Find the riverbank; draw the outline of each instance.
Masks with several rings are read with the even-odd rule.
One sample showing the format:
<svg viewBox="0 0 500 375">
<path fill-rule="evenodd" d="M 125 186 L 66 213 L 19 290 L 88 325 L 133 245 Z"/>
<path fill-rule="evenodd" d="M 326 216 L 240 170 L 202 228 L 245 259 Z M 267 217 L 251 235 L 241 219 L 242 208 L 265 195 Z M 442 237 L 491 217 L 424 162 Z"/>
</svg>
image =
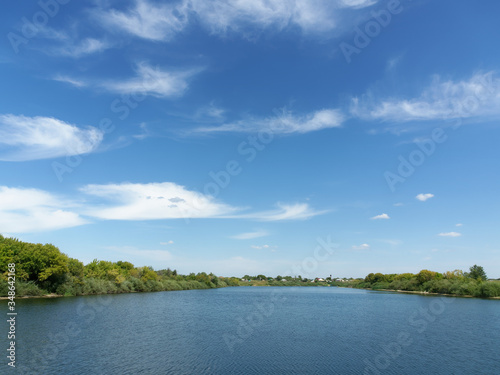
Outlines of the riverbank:
<svg viewBox="0 0 500 375">
<path fill-rule="evenodd" d="M 440 293 L 424 291 L 409 291 L 405 290 L 387 289 L 360 288 L 348 286 L 339 286 L 337 287 L 357 289 L 369 290 L 377 292 L 390 292 L 408 294 L 413 294 L 433 296 L 457 297 L 464 298 L 468 298 L 491 299 L 495 299 L 500 300 L 500 297 L 482 297 L 471 295 L 463 295 L 444 293 Z"/>
</svg>

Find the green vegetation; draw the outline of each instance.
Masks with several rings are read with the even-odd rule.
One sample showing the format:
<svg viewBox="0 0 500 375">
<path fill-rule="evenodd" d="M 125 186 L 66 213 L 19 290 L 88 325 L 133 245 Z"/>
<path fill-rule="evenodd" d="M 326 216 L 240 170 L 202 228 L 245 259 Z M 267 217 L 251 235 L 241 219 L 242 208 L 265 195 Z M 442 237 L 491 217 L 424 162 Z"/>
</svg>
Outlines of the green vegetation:
<svg viewBox="0 0 500 375">
<path fill-rule="evenodd" d="M 363 279 L 332 279 L 332 277 L 311 279 L 280 275 L 275 278 L 262 275 L 252 276 L 246 275 L 241 279 L 233 277 L 226 278 L 204 273 L 179 275 L 176 270 L 169 269 L 156 271 L 149 267 L 136 267 L 129 262 L 123 261 L 114 262 L 94 260 L 87 265 L 60 252 L 58 248 L 50 244 L 35 244 L 22 242 L 16 239 L 0 236 L 0 296 L 6 297 L 9 290 L 8 275 L 9 263 L 16 263 L 16 296 L 41 296 L 51 294 L 70 296 L 94 294 L 104 294 L 216 288 L 230 286 L 335 286 L 372 289 L 373 290 L 392 290 L 414 292 L 421 292 L 480 297 L 500 297 L 500 280 L 488 280 L 483 267 L 475 265 L 470 268 L 468 273 L 458 270 L 442 273 L 422 269 L 417 275 L 410 273 L 396 274 L 371 273 Z"/>
<path fill-rule="evenodd" d="M 414 292 L 422 292 L 487 298 L 496 297 L 500 297 L 500 282 L 497 280 L 488 280 L 483 267 L 475 265 L 470 268 L 468 273 L 460 270 L 450 271 L 442 273 L 427 270 L 423 270 L 416 274 L 407 273 L 401 274 L 391 274 L 371 273 L 362 279 L 351 280 L 340 286 L 378 290 L 392 290 Z"/>
<path fill-rule="evenodd" d="M 22 242 L 16 239 L 6 238 L 0 235 L 0 296 L 7 296 L 9 288 L 8 279 L 8 263 L 16 263 L 16 296 L 40 296 L 53 293 L 66 296 L 137 292 L 197 289 L 204 289 L 239 285 L 239 278 L 222 278 L 212 274 L 203 273 L 184 275 L 180 275 L 170 269 L 155 271 L 150 267 L 136 267 L 131 263 L 122 261 L 114 262 L 94 260 L 87 265 L 60 252 L 58 248 L 49 244 L 35 244 Z"/>
</svg>

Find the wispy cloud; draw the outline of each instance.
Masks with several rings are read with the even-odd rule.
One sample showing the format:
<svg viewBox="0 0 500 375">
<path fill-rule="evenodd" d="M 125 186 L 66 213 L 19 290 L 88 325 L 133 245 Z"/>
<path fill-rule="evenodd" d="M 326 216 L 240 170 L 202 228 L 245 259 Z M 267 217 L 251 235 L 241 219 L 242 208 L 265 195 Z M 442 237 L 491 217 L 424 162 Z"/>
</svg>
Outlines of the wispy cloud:
<svg viewBox="0 0 500 375">
<path fill-rule="evenodd" d="M 84 87 L 88 85 L 89 84 L 85 81 L 80 79 L 76 79 L 71 77 L 59 74 L 57 75 L 56 75 L 52 78 L 53 80 L 69 84 L 76 87 Z"/>
<path fill-rule="evenodd" d="M 104 26 L 113 31 L 120 30 L 140 38 L 156 41 L 169 41 L 178 33 L 182 31 L 188 24 L 188 2 L 184 1 L 167 4 L 159 4 L 143 0 L 136 0 L 133 7 L 123 12 L 115 9 L 106 10 L 98 9 L 94 12 L 96 19 L 100 21 Z"/>
<path fill-rule="evenodd" d="M 171 240 L 170 240 L 166 242 L 160 242 L 160 245 L 171 245 L 175 242 Z"/>
<path fill-rule="evenodd" d="M 267 236 L 270 234 L 266 231 L 262 230 L 258 230 L 258 231 L 251 232 L 247 232 L 232 236 L 231 237 L 231 238 L 236 239 L 243 240 L 259 238 L 262 237 Z"/>
<path fill-rule="evenodd" d="M 104 8 L 98 8 L 92 13 L 95 17 L 104 27 L 116 33 L 120 31 L 139 38 L 154 41 L 171 41 L 177 34 L 181 33 L 192 23 L 198 23 L 212 34 L 225 36 L 233 32 L 248 38 L 254 37 L 264 30 L 282 31 L 291 28 L 297 29 L 306 34 L 314 34 L 328 32 L 340 27 L 345 11 L 365 8 L 377 3 L 377 0 L 327 0 L 305 1 L 283 0 L 183 0 L 164 4 L 160 4 L 147 0 L 135 0 L 132 6 L 124 10 Z"/>
<path fill-rule="evenodd" d="M 149 95 L 161 98 L 166 97 L 172 97 L 181 96 L 188 89 L 188 79 L 201 71 L 201 69 L 179 70 L 174 70 L 168 71 L 158 67 L 154 67 L 145 62 L 137 64 L 135 77 L 122 80 L 109 80 L 100 85 L 108 91 L 124 94 L 132 94 L 130 93 Z"/>
<path fill-rule="evenodd" d="M 448 232 L 444 233 L 440 233 L 437 235 L 444 237 L 460 237 L 461 235 L 461 233 L 455 232 Z"/>
<path fill-rule="evenodd" d="M 368 250 L 370 249 L 370 245 L 365 243 L 364 244 L 358 245 L 356 245 L 352 246 L 352 249 L 355 250 Z"/>
<path fill-rule="evenodd" d="M 329 212 L 328 210 L 318 211 L 311 208 L 308 204 L 304 203 L 289 204 L 277 203 L 277 209 L 268 211 L 260 212 L 249 214 L 242 214 L 236 217 L 243 218 L 253 219 L 261 221 L 270 221 L 293 220 L 304 220 L 309 219 L 315 216 L 323 214 Z"/>
<path fill-rule="evenodd" d="M 263 131 L 278 134 L 305 133 L 330 128 L 338 127 L 342 125 L 344 117 L 340 110 L 334 109 L 324 109 L 301 116 L 297 116 L 288 111 L 283 111 L 282 114 L 266 118 L 251 118 L 232 123 L 211 127 L 200 127 L 191 131 L 191 133 L 237 132 L 256 132 Z"/>
<path fill-rule="evenodd" d="M 169 70 L 151 65 L 147 62 L 143 61 L 138 63 L 135 67 L 135 76 L 121 79 L 107 79 L 107 80 L 88 78 L 82 79 L 60 74 L 56 75 L 51 79 L 69 84 L 78 87 L 98 87 L 114 93 L 123 94 L 147 95 L 159 98 L 168 98 L 181 96 L 188 90 L 190 78 L 201 72 L 203 68 L 181 69 L 173 69 Z"/>
<path fill-rule="evenodd" d="M 425 194 L 421 193 L 422 194 L 418 194 L 415 198 L 418 200 L 423 202 L 429 199 L 434 197 L 434 194 L 428 193 Z"/>
<path fill-rule="evenodd" d="M 12 188 L 4 186 L 0 186 L 0 233 L 25 233 L 54 230 L 82 225 L 88 223 L 72 210 L 73 206 L 72 204 L 43 190 L 26 188 Z"/>
<path fill-rule="evenodd" d="M 52 52 L 59 55 L 64 56 L 75 58 L 80 58 L 84 56 L 101 52 L 106 50 L 112 45 L 105 41 L 92 38 L 86 38 L 79 42 L 75 42 L 67 43 L 63 46 L 51 49 L 49 50 Z"/>
<path fill-rule="evenodd" d="M 477 118 L 500 117 L 500 80 L 493 72 L 475 74 L 467 80 L 456 81 L 448 80 L 444 82 L 440 76 L 435 76 L 430 86 L 422 92 L 420 96 L 412 99 L 396 98 L 390 98 L 380 101 L 367 94 L 360 99 L 355 97 L 352 102 L 351 113 L 355 116 L 369 120 L 378 120 L 394 122 L 441 120 L 461 118 Z"/>
<path fill-rule="evenodd" d="M 463 224 L 461 223 L 457 223 L 456 226 L 459 227 L 463 226 Z"/>
<path fill-rule="evenodd" d="M 256 249 L 270 249 L 272 251 L 276 251 L 274 250 L 278 247 L 277 246 L 273 246 L 265 244 L 263 245 L 252 245 L 251 248 Z"/>
<path fill-rule="evenodd" d="M 103 132 L 96 128 L 90 127 L 83 129 L 73 125 L 54 118 L 46 117 L 35 117 L 19 116 L 8 114 L 6 115 L 0 115 L 0 160 L 5 161 L 22 161 L 51 158 L 84 154 L 95 151 L 102 141 L 103 137 Z"/>
<path fill-rule="evenodd" d="M 379 1 L 377 0 L 341 0 L 339 3 L 345 7 L 355 8 L 358 9 L 368 7 L 373 5 L 377 3 Z"/>
<path fill-rule="evenodd" d="M 377 215 L 370 218 L 372 220 L 379 220 L 390 219 L 389 215 L 384 213 L 383 214 Z"/>
<path fill-rule="evenodd" d="M 403 242 L 401 240 L 393 239 L 379 239 L 380 242 L 389 244 L 393 246 L 397 246 L 402 244 Z"/>
</svg>

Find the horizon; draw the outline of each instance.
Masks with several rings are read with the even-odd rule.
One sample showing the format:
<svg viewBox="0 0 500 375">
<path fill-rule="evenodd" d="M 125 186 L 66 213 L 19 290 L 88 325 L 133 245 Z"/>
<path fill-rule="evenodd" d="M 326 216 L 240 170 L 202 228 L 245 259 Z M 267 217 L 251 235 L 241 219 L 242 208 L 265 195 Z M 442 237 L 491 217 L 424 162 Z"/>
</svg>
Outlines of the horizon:
<svg viewBox="0 0 500 375">
<path fill-rule="evenodd" d="M 250 275 L 352 278 L 363 278 L 370 273 L 416 273 L 425 269 L 441 272 L 481 265 L 490 279 L 500 279 L 500 249 L 495 233 L 498 223 L 500 177 L 498 173 L 500 100 L 499 53 L 494 47 L 500 27 L 496 19 L 500 5 L 490 0 L 480 4 L 458 2 L 351 0 L 319 1 L 312 6 L 284 0 L 241 2 L 182 0 L 164 3 L 143 0 L 86 3 L 55 1 L 11 5 L 1 17 L 0 72 L 3 84 L 0 99 L 0 234 L 28 242 L 54 244 L 64 253 L 87 264 L 94 259 L 176 270 L 182 274 L 204 272 L 226 277 Z"/>
</svg>

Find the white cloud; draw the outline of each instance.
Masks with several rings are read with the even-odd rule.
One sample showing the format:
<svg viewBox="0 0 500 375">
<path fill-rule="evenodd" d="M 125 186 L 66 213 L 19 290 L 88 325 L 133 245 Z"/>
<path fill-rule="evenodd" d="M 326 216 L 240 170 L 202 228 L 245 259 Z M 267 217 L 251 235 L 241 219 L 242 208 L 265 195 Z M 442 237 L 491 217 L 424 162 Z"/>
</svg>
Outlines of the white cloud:
<svg viewBox="0 0 500 375">
<path fill-rule="evenodd" d="M 377 0 L 341 0 L 340 2 L 346 7 L 347 7 L 358 8 L 356 9 L 367 7 L 375 4 L 379 1 Z"/>
<path fill-rule="evenodd" d="M 52 78 L 53 80 L 69 84 L 76 87 L 84 87 L 88 85 L 88 83 L 82 80 L 76 79 L 68 76 L 62 75 L 57 75 Z"/>
<path fill-rule="evenodd" d="M 397 246 L 402 244 L 403 242 L 401 240 L 393 239 L 381 239 L 378 241 L 389 244 L 393 246 Z"/>
<path fill-rule="evenodd" d="M 120 31 L 141 38 L 153 41 L 170 41 L 178 34 L 184 31 L 192 22 L 196 22 L 213 34 L 224 36 L 231 32 L 240 34 L 246 37 L 252 37 L 267 29 L 280 31 L 291 28 L 298 28 L 304 33 L 309 34 L 330 32 L 341 26 L 341 21 L 345 20 L 344 12 L 348 10 L 365 8 L 375 4 L 378 0 L 220 0 L 182 0 L 163 5 L 146 0 L 135 0 L 133 6 L 123 11 L 112 9 L 96 9 L 94 14 L 104 27 L 115 32 Z"/>
<path fill-rule="evenodd" d="M 448 237 L 460 237 L 461 235 L 461 233 L 455 232 L 448 232 L 444 233 L 439 233 L 439 236 Z"/>
<path fill-rule="evenodd" d="M 393 206 L 397 207 L 404 206 L 404 204 L 400 202 L 399 203 L 395 203 Z"/>
<path fill-rule="evenodd" d="M 103 133 L 96 128 L 90 127 L 83 129 L 73 125 L 54 118 L 44 117 L 30 117 L 9 114 L 5 115 L 0 115 L 0 160 L 5 161 L 22 161 L 51 158 L 84 154 L 94 151 L 99 145 L 103 138 Z"/>
<path fill-rule="evenodd" d="M 357 246 L 356 245 L 351 247 L 353 248 L 351 249 L 356 250 L 368 250 L 370 249 L 370 245 L 365 243 Z"/>
<path fill-rule="evenodd" d="M 254 219 L 262 221 L 270 221 L 293 220 L 303 220 L 311 218 L 315 216 L 323 214 L 327 212 L 326 210 L 322 211 L 316 211 L 311 208 L 308 204 L 302 203 L 290 204 L 286 204 L 278 203 L 277 206 L 278 208 L 274 210 L 254 213 L 250 214 L 242 214 L 238 216 L 232 216 L 235 218 L 245 218 Z"/>
<path fill-rule="evenodd" d="M 191 131 L 197 133 L 230 132 L 270 132 L 274 134 L 280 134 L 303 133 L 341 126 L 345 118 L 340 111 L 335 109 L 324 109 L 301 116 L 296 116 L 285 110 L 281 115 L 265 118 L 248 119 L 239 121 L 235 123 L 225 124 L 215 127 L 201 127 Z"/>
<path fill-rule="evenodd" d="M 102 83 L 101 86 L 107 90 L 122 94 L 132 94 L 130 93 L 149 95 L 160 98 L 167 97 L 175 97 L 184 94 L 188 87 L 188 79 L 201 71 L 200 69 L 169 71 L 163 70 L 158 67 L 153 67 L 145 62 L 140 62 L 136 68 L 136 76 L 131 78 L 120 81 L 116 80 L 112 80 Z"/>
<path fill-rule="evenodd" d="M 491 117 L 498 118 L 500 114 L 500 79 L 496 77 L 494 72 L 475 74 L 467 80 L 457 81 L 443 81 L 440 76 L 435 76 L 430 86 L 422 92 L 420 96 L 412 99 L 390 98 L 381 101 L 373 99 L 369 93 L 360 100 L 354 97 L 351 108 L 352 114 L 364 119 L 397 122 L 440 120 L 463 118 Z"/>
<path fill-rule="evenodd" d="M 107 220 L 147 220 L 170 219 L 219 218 L 242 219 L 250 219 L 264 221 L 270 221 L 308 219 L 312 217 L 326 212 L 327 211 L 316 212 L 306 204 L 279 204 L 277 209 L 269 211 L 249 213 L 239 213 L 243 208 L 234 207 L 217 201 L 211 196 L 188 190 L 184 187 L 170 182 L 162 183 L 136 184 L 129 183 L 102 185 L 87 185 L 80 190 L 87 195 L 96 197 L 97 203 L 92 207 L 87 207 L 86 215 Z"/>
<path fill-rule="evenodd" d="M 104 199 L 108 207 L 103 208 L 97 207 L 88 211 L 89 216 L 112 220 L 142 220 L 199 218 L 220 217 L 236 212 L 238 209 L 218 202 L 212 197 L 193 191 L 188 190 L 182 186 L 169 182 L 162 183 L 136 184 L 129 183 L 102 185 L 88 185 L 80 190 L 87 194 Z"/>
<path fill-rule="evenodd" d="M 373 217 L 369 218 L 372 220 L 389 219 L 390 219 L 389 215 L 384 213 L 383 214 L 377 215 Z"/>
<path fill-rule="evenodd" d="M 38 189 L 16 188 L 12 188 L 4 186 L 0 186 L 0 233 L 26 233 L 42 231 L 47 231 L 83 225 L 87 222 L 77 214 L 68 210 L 73 205 L 47 192 Z"/>
<path fill-rule="evenodd" d="M 461 223 L 457 223 L 456 226 L 459 227 L 463 226 L 463 224 Z"/>
<path fill-rule="evenodd" d="M 252 245 L 251 248 L 258 249 L 263 249 L 276 248 L 276 246 L 271 246 L 266 244 L 264 245 Z"/>
<path fill-rule="evenodd" d="M 423 193 L 416 195 L 416 199 L 423 202 L 429 199 L 434 197 L 434 194 L 429 194 L 431 193 L 421 194 Z"/>
<path fill-rule="evenodd" d="M 70 57 L 75 58 L 79 58 L 83 56 L 101 52 L 109 48 L 110 44 L 104 41 L 91 38 L 87 38 L 78 43 L 74 42 L 70 43 L 66 43 L 63 47 L 59 47 L 53 50 L 56 54 Z"/>
<path fill-rule="evenodd" d="M 170 245 L 174 243 L 174 241 L 170 240 L 166 242 L 160 242 L 160 245 Z"/>
<path fill-rule="evenodd" d="M 266 231 L 262 230 L 258 230 L 258 231 L 242 233 L 231 237 L 231 238 L 236 239 L 244 240 L 258 238 L 266 236 L 267 236 L 270 234 Z"/>
<path fill-rule="evenodd" d="M 178 33 L 182 31 L 188 24 L 187 11 L 188 2 L 184 1 L 175 3 L 165 4 L 157 4 L 143 0 L 136 0 L 133 9 L 123 12 L 113 9 L 106 11 L 99 9 L 94 13 L 96 17 L 106 27 L 114 31 L 118 29 L 126 32 L 140 38 L 156 41 L 169 41 Z"/>
</svg>

